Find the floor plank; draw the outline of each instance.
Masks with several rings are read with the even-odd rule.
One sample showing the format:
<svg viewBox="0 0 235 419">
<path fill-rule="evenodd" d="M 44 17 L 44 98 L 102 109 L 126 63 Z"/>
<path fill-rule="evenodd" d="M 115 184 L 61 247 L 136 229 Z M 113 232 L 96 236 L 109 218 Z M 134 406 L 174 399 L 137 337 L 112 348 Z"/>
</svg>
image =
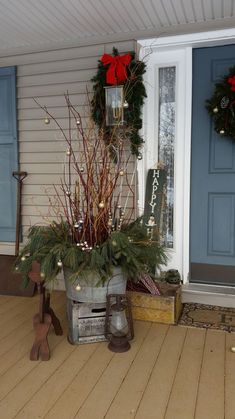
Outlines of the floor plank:
<svg viewBox="0 0 235 419">
<path fill-rule="evenodd" d="M 13 299 L 9 300 L 4 303 L 3 304 L 0 297 L 0 315 L 4 313 L 4 316 L 1 316 L 0 319 L 0 323 L 1 325 L 4 321 L 4 317 L 7 316 L 9 319 L 9 313 L 10 315 L 12 314 L 14 315 L 16 309 L 19 307 L 19 308 L 23 306 L 25 307 L 25 303 L 29 303 L 25 301 L 25 298 L 15 300 Z"/>
<path fill-rule="evenodd" d="M 0 376 L 4 374 L 7 370 L 24 356 L 28 354 L 28 357 L 31 348 L 34 341 L 35 335 L 33 328 L 32 323 L 27 322 L 27 329 L 26 329 L 28 333 L 20 339 L 18 338 L 10 348 L 1 355 L 0 360 Z M 57 315 L 61 319 L 65 317 L 65 311 L 64 302 L 60 300 L 53 303 L 53 307 Z M 50 336 L 54 331 L 52 325 L 48 337 L 50 343 Z M 64 327 L 68 326 L 64 320 Z M 31 323 L 31 327 L 30 324 Z"/>
<path fill-rule="evenodd" d="M 136 414 L 134 417 L 137 419 L 149 419 L 164 418 L 169 396 L 174 380 L 175 375 L 178 365 L 187 329 L 178 327 L 171 326 L 167 334 L 149 380 L 144 394 Z"/>
<path fill-rule="evenodd" d="M 21 307 L 25 307 L 25 304 L 27 304 L 27 306 L 31 306 L 29 305 L 34 302 L 34 301 L 37 297 L 28 298 L 28 300 L 25 300 L 27 299 L 23 297 L 19 297 L 16 299 L 13 298 L 0 305 L 0 314 L 3 314 L 4 312 L 4 317 L 6 316 L 7 318 L 8 313 L 15 313 L 14 311 L 18 306 Z M 0 319 L 1 323 L 4 320 L 2 316 Z M 1 302 L 1 298 L 0 300 Z"/>
<path fill-rule="evenodd" d="M 0 335 L 0 341 L 8 336 L 13 330 L 17 330 L 25 321 L 26 319 L 28 322 L 33 315 L 38 309 L 38 299 L 32 298 L 27 304 L 27 310 L 25 310 L 25 305 L 23 310 L 20 315 L 15 314 L 14 309 L 13 307 L 12 310 L 14 314 L 14 316 L 8 319 L 7 315 L 6 317 L 5 315 L 5 320 L 3 325 L 1 326 Z"/>
<path fill-rule="evenodd" d="M 226 342 L 225 365 L 225 419 L 235 419 L 235 353 L 231 352 L 231 347 L 235 347 L 235 333 L 228 334 L 227 332 L 226 337 Z"/>
<path fill-rule="evenodd" d="M 34 419 L 43 418 L 46 414 L 59 398 L 74 378 L 80 371 L 98 347 L 98 344 L 92 344 L 88 345 L 81 345 L 75 349 L 60 366 L 50 377 L 35 394 L 29 402 L 27 403 L 16 417 L 18 419 Z M 57 418 L 61 418 L 59 414 Z"/>
<path fill-rule="evenodd" d="M 98 382 L 81 408 L 80 408 L 75 417 L 77 419 L 95 419 L 103 419 L 111 403 L 123 382 L 124 379 L 131 366 L 143 343 L 151 326 L 151 323 L 137 322 L 135 324 L 135 339 L 132 341 L 131 348 L 128 352 L 122 353 L 116 353 L 113 358 L 108 367 Z"/>
<path fill-rule="evenodd" d="M 0 386 L 1 396 L 5 394 L 0 403 L 0 417 L 7 419 L 13 418 L 21 409 L 34 395 L 54 372 L 59 368 L 75 349 L 73 346 L 68 344 L 66 337 L 56 336 L 56 346 L 54 341 L 54 345 L 51 344 L 54 350 L 54 355 L 49 362 L 37 362 L 29 361 L 28 357 L 22 359 L 14 369 L 17 376 L 17 382 L 8 373 L 8 381 L 3 380 L 3 376 L 2 375 Z"/>
<path fill-rule="evenodd" d="M 0 339 L 0 356 L 7 352 L 22 339 L 29 334 L 32 330 L 32 316 L 37 312 L 38 308 L 38 300 L 36 300 L 35 305 L 35 306 L 26 318 L 19 327 L 10 331 L 4 338 Z M 65 300 L 64 296 L 56 293 L 56 297 L 54 296 L 53 295 L 52 303 L 52 307 L 59 302 L 64 306 L 65 305 L 64 300 Z M 26 311 L 29 311 L 28 306 L 30 305 L 26 303 Z M 65 306 L 64 308 L 64 313 L 65 311 Z"/>
<path fill-rule="evenodd" d="M 64 336 L 55 336 L 51 327 L 49 335 L 49 343 L 51 351 L 51 359 L 47 362 L 33 362 L 29 360 L 29 353 L 34 336 L 32 325 L 32 317 L 38 309 L 38 296 L 32 298 L 16 297 L 0 298 L 1 315 L 0 326 L 0 418 L 7 419 L 75 419 L 128 419 L 132 418 L 141 419 L 235 419 L 235 353 L 230 352 L 230 347 L 235 345 L 235 334 L 220 331 L 161 325 L 148 322 L 136 322 L 135 331 L 135 338 L 131 345 L 131 350 L 122 354 L 115 354 L 107 349 L 107 342 L 93 344 L 72 346 L 67 341 L 66 299 L 64 293 L 53 293 L 52 304 L 61 321 L 65 332 Z"/>
<path fill-rule="evenodd" d="M 29 360 L 29 353 L 32 343 L 32 341 L 27 351 L 21 359 L 11 365 L 11 367 L 1 376 L 0 385 L 0 417 L 8 418 L 14 417 L 17 412 L 15 406 L 18 402 L 19 410 L 24 405 L 24 401 L 26 396 L 26 402 L 29 398 L 30 392 L 22 397 L 17 399 L 17 391 L 21 389 L 22 383 L 26 380 L 26 387 L 32 374 L 33 378 L 32 381 L 37 382 L 35 379 L 35 373 L 38 377 L 38 370 L 44 372 L 47 378 L 50 373 L 50 367 L 47 372 L 43 368 L 52 364 L 53 368 L 53 362 L 51 362 L 56 356 L 53 358 L 47 363 L 39 361 L 33 362 Z M 66 334 L 63 336 L 57 336 L 50 330 L 49 343 L 52 356 L 56 351 L 56 346 L 65 341 L 67 347 L 67 341 Z M 67 324 L 64 310 L 63 316 L 61 319 L 62 327 L 66 330 Z M 58 302 L 64 300 L 64 297 L 59 295 L 56 298 L 58 298 Z M 10 402 L 12 396 L 14 400 L 14 404 Z M 34 388 L 35 382 L 30 389 L 30 391 Z M 53 303 L 55 307 L 55 298 L 53 299 Z M 30 319 L 31 329 L 32 327 L 32 320 Z"/>
<path fill-rule="evenodd" d="M 192 328 L 188 329 L 178 368 L 173 385 L 164 419 L 193 419 L 195 410 L 199 378 L 203 355 L 206 331 L 200 329 Z"/>
<path fill-rule="evenodd" d="M 0 295 L 0 305 L 1 307 L 3 303 L 4 304 L 10 301 L 11 300 L 16 299 L 19 297 L 4 295 Z"/>
<path fill-rule="evenodd" d="M 44 419 L 73 419 L 77 412 L 87 398 L 91 391 L 95 386 L 100 377 L 103 373 L 109 364 L 113 357 L 113 353 L 107 350 L 107 342 L 103 343 L 99 343 L 97 350 L 95 351 L 93 355 L 88 361 L 82 370 L 75 376 L 73 380 L 54 405 L 46 415 Z"/>
<path fill-rule="evenodd" d="M 146 338 L 145 339 L 123 382 L 105 417 L 108 419 L 132 418 L 137 409 L 143 394 L 153 367 L 155 363 L 168 330 L 168 326 L 153 323 Z"/>
<path fill-rule="evenodd" d="M 14 307 L 12 310 L 14 314 L 14 316 L 8 319 L 6 315 L 4 323 L 1 327 L 0 332 L 0 342 L 2 341 L 1 340 L 6 338 L 12 331 L 19 329 L 26 320 L 30 322 L 30 317 L 31 319 L 33 315 L 38 312 L 39 302 L 39 296 L 37 295 L 28 300 L 27 303 L 27 310 L 25 310 L 26 305 L 25 307 L 26 302 L 23 302 L 23 306 L 22 311 L 20 314 L 15 314 Z M 53 298 L 55 299 L 60 298 L 64 299 L 64 297 L 62 293 L 53 293 L 55 294 Z M 18 298 L 22 298 L 24 297 L 20 297 Z M 52 306 L 53 308 L 53 304 L 52 302 Z"/>
<path fill-rule="evenodd" d="M 215 330 L 208 330 L 207 332 L 201 373 L 199 385 L 196 409 L 195 414 L 195 419 L 200 419 L 204 418 L 209 419 L 224 419 L 224 385 L 225 363 L 225 333 Z"/>
</svg>

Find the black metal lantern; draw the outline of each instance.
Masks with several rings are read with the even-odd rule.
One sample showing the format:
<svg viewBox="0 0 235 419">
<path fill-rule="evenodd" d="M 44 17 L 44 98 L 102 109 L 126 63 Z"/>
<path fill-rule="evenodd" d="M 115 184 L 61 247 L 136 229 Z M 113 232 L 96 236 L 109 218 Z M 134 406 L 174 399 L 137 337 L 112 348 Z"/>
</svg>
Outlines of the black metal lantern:
<svg viewBox="0 0 235 419">
<path fill-rule="evenodd" d="M 105 337 L 110 341 L 108 347 L 111 351 L 116 352 L 124 352 L 130 349 L 129 339 L 130 341 L 134 336 L 133 322 L 132 317 L 130 300 L 128 298 L 125 294 L 108 294 L 107 297 L 106 318 L 105 325 Z"/>
</svg>

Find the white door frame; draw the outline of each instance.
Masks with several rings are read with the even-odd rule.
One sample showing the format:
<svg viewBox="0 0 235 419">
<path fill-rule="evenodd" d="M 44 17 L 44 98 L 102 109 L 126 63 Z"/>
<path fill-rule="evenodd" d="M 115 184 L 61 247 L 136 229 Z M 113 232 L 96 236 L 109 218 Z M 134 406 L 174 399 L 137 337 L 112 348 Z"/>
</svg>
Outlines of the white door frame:
<svg viewBox="0 0 235 419">
<path fill-rule="evenodd" d="M 183 282 L 187 283 L 189 279 L 189 274 L 190 256 L 189 252 L 190 238 L 190 187 L 191 165 L 191 128 L 192 106 L 192 54 L 193 48 L 226 45 L 235 43 L 235 29 L 222 30 L 167 37 L 155 39 L 141 40 L 137 42 L 140 44 L 140 59 L 146 61 L 147 69 L 145 78 L 146 88 L 148 96 L 143 111 L 143 137 L 146 138 L 146 144 L 143 149 L 143 159 L 138 164 L 139 213 L 143 213 L 144 203 L 145 185 L 147 170 L 152 167 L 157 162 L 156 137 L 154 126 L 154 110 L 155 110 L 153 94 L 154 90 L 153 87 L 155 82 L 153 66 L 176 65 L 177 76 L 176 81 L 176 132 L 175 155 L 175 196 L 174 219 L 174 238 L 175 242 L 173 251 L 168 252 L 171 259 L 167 268 L 175 268 L 179 270 L 182 276 Z"/>
</svg>

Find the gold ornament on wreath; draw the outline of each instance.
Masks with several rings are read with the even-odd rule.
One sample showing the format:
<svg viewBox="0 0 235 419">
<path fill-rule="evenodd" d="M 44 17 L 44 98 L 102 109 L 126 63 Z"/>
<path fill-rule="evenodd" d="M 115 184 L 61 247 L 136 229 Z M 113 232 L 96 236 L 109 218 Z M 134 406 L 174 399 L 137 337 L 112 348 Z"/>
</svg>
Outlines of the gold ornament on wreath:
<svg viewBox="0 0 235 419">
<path fill-rule="evenodd" d="M 214 124 L 214 128 L 216 132 L 222 136 L 230 137 L 235 140 L 235 66 L 230 68 L 228 74 L 222 77 L 221 81 L 215 84 L 214 92 L 211 98 L 206 101 L 206 107 L 213 120 Z"/>
</svg>

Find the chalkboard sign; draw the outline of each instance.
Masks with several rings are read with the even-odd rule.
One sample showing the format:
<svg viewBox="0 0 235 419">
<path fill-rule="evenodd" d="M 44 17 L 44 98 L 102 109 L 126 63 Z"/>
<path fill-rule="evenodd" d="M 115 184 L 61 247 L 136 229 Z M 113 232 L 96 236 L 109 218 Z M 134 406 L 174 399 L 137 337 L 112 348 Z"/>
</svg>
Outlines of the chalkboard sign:
<svg viewBox="0 0 235 419">
<path fill-rule="evenodd" d="M 166 170 L 162 169 L 150 169 L 147 174 L 146 187 L 145 199 L 144 216 L 144 223 L 149 226 L 156 227 L 161 237 L 163 234 L 163 225 L 164 213 L 166 201 Z"/>
</svg>

